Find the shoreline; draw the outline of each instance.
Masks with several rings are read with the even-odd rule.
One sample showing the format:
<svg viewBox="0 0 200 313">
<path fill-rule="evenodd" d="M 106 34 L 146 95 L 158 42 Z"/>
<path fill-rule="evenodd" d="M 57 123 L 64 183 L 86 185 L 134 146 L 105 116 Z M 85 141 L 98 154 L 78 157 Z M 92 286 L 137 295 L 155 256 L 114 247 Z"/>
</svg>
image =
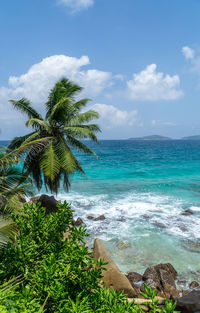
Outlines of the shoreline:
<svg viewBox="0 0 200 313">
<path fill-rule="evenodd" d="M 200 272 L 199 275 L 195 282 L 195 280 L 186 280 L 182 278 L 180 274 L 178 268 L 174 269 L 173 270 L 174 273 L 177 269 L 176 279 L 172 280 L 173 287 L 174 289 L 174 282 L 176 285 L 175 291 L 179 290 L 180 291 L 180 295 L 186 294 L 199 285 L 198 281 L 198 277 L 200 279 Z M 121 274 L 122 273 L 130 280 L 131 284 L 133 283 L 134 288 L 139 288 L 142 283 L 144 283 L 144 281 L 140 281 L 144 278 L 146 272 L 150 269 L 155 268 L 159 265 L 157 264 L 152 264 L 146 267 L 143 273 L 138 273 L 135 269 L 135 265 L 133 262 L 131 272 L 134 273 L 134 277 L 136 275 L 137 279 L 136 279 L 132 277 L 129 279 L 129 273 L 125 272 L 120 269 Z M 94 217 L 95 216 L 88 216 L 88 220 L 95 224 L 99 224 L 104 225 L 102 224 L 106 221 L 106 217 L 103 215 L 102 215 Z M 125 242 L 121 241 L 118 245 L 118 249 L 122 251 L 124 253 L 125 250 L 129 248 L 129 245 Z M 74 220 L 73 225 L 78 227 L 84 225 L 85 225 L 84 222 L 81 217 L 78 217 L 78 218 Z M 55 209 L 56 201 L 54 197 L 53 196 L 51 197 L 44 195 L 45 198 L 49 198 L 52 200 L 51 201 L 47 203 L 51 203 L 51 207 Z M 105 245 L 104 247 L 112 260 L 113 264 L 117 264 L 118 262 L 114 259 L 111 251 L 107 250 L 107 246 Z M 90 241 L 93 245 L 95 241 L 96 241 L 94 236 L 90 236 Z M 40 196 L 36 196 L 35 198 L 34 196 L 34 202 L 40 198 Z M 154 282 L 155 284 L 155 276 L 153 280 L 152 277 L 151 278 Z M 173 267 L 173 263 L 172 266 L 170 263 L 170 267 Z M 102 242 L 103 246 L 105 243 Z M 89 246 L 90 246 L 91 249 L 91 243 Z M 140 280 L 137 278 L 140 277 Z M 162 296 L 162 293 L 159 295 Z M 159 262 L 162 263 L 164 262 Z"/>
</svg>

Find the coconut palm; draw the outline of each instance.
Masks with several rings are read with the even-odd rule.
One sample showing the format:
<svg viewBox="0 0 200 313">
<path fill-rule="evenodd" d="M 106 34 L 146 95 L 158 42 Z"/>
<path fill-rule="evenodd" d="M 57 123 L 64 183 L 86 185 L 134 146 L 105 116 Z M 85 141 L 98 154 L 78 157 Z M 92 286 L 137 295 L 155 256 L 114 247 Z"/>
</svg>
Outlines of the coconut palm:
<svg viewBox="0 0 200 313">
<path fill-rule="evenodd" d="M 48 99 L 45 105 L 45 109 L 46 113 L 44 118 L 36 111 L 28 100 L 24 98 L 18 101 L 12 100 L 10 101 L 15 108 L 26 115 L 29 118 L 25 125 L 34 129 L 31 133 L 22 137 L 17 137 L 13 139 L 8 148 L 12 150 L 17 148 L 34 140 L 38 140 L 46 138 L 50 138 L 47 144 L 39 149 L 30 148 L 25 158 L 24 165 L 24 171 L 28 176 L 31 175 L 39 191 L 44 183 L 46 190 L 57 193 L 60 186 L 61 179 L 63 182 L 63 186 L 67 191 L 70 185 L 69 175 L 77 171 L 85 175 L 81 165 L 73 153 L 71 148 L 75 148 L 85 153 L 96 155 L 82 140 L 88 138 L 98 143 L 95 133 L 100 131 L 98 125 L 94 124 L 87 124 L 92 120 L 99 117 L 98 113 L 92 110 L 86 112 L 82 112 L 90 99 L 82 99 L 75 102 L 75 97 L 83 88 L 71 82 L 67 79 L 61 79 L 50 92 Z"/>
<path fill-rule="evenodd" d="M 19 197 L 23 197 L 25 195 L 30 196 L 28 195 L 32 195 L 31 186 L 31 182 L 30 178 L 29 178 L 23 174 L 22 175 L 22 171 L 19 166 L 9 165 L 0 166 L 0 215 L 4 217 L 8 216 L 12 210 L 16 207 L 16 202 L 18 202 L 18 209 L 20 205 L 19 198 Z M 5 154 L 4 152 L 0 151 L 0 160 L 4 159 Z"/>
</svg>

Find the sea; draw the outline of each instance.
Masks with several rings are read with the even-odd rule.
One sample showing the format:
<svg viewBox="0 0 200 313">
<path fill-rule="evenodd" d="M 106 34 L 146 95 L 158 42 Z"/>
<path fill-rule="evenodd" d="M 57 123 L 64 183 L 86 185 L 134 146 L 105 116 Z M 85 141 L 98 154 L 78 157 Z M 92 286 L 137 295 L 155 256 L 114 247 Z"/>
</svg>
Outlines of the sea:
<svg viewBox="0 0 200 313">
<path fill-rule="evenodd" d="M 171 263 L 179 273 L 179 282 L 184 284 L 190 281 L 200 279 L 200 141 L 175 140 L 157 141 L 123 140 L 102 140 L 97 144 L 90 142 L 86 142 L 98 155 L 99 159 L 93 156 L 75 152 L 77 157 L 86 173 L 87 179 L 77 174 L 72 177 L 70 191 L 66 193 L 62 187 L 56 197 L 61 200 L 69 202 L 74 210 L 74 216 L 82 218 L 90 236 L 87 240 L 90 248 L 95 238 L 100 238 L 104 243 L 116 263 L 122 272 L 134 271 L 142 274 L 147 267 L 161 263 Z M 104 214 L 106 220 L 94 221 L 87 216 L 97 217 Z M 191 210 L 193 214 L 184 215 L 186 210 Z M 46 192 L 42 189 L 41 193 Z"/>
</svg>

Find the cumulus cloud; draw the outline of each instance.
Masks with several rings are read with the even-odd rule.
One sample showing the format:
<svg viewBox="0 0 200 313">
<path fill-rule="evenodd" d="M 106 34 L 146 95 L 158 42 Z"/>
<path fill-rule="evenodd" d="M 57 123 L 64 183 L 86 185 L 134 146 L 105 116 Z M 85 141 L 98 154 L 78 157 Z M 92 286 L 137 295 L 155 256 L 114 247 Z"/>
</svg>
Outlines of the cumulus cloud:
<svg viewBox="0 0 200 313">
<path fill-rule="evenodd" d="M 49 91 L 58 80 L 63 77 L 66 77 L 84 87 L 84 94 L 86 95 L 95 96 L 112 83 L 111 79 L 112 77 L 111 73 L 100 71 L 96 69 L 83 70 L 82 67 L 90 64 L 89 58 L 86 55 L 79 58 L 71 57 L 64 55 L 56 55 L 45 58 L 40 62 L 31 66 L 27 73 L 17 76 L 11 76 L 8 82 L 9 88 L 1 87 L 0 90 L 0 101 L 10 98 L 15 98 L 26 97 L 33 101 L 36 105 L 46 101 Z"/>
<path fill-rule="evenodd" d="M 195 51 L 189 47 L 188 46 L 184 46 L 183 48 L 182 46 L 182 52 L 185 58 L 188 59 L 193 59 L 195 55 Z"/>
<path fill-rule="evenodd" d="M 19 129 L 18 125 L 22 124 L 22 119 L 16 119 L 16 111 L 14 111 L 8 103 L 8 99 L 17 99 L 25 97 L 32 101 L 34 105 L 39 109 L 41 108 L 41 104 L 46 102 L 50 90 L 59 79 L 63 77 L 66 77 L 78 84 L 84 88 L 81 97 L 95 97 L 101 93 L 106 88 L 112 84 L 112 74 L 108 72 L 104 72 L 96 69 L 84 69 L 84 67 L 89 65 L 90 63 L 88 56 L 83 56 L 79 58 L 71 57 L 64 55 L 54 55 L 44 59 L 40 62 L 31 66 L 27 72 L 19 76 L 11 76 L 8 81 L 8 87 L 0 86 L 0 123 L 3 133 L 5 128 L 10 131 L 11 125 L 9 127 L 8 123 L 15 124 L 15 128 Z M 9 138 L 10 134 L 6 134 L 2 133 L 2 137 Z"/>
<path fill-rule="evenodd" d="M 171 76 L 168 74 L 164 75 L 164 73 L 156 71 L 158 65 L 152 64 L 147 66 L 144 70 L 138 73 L 133 75 L 133 79 L 127 82 L 128 91 L 128 95 L 131 99 L 141 101 L 148 101 L 171 100 L 175 100 L 183 96 L 183 92 L 180 88 L 180 80 L 178 75 Z"/>
<path fill-rule="evenodd" d="M 87 9 L 93 5 L 94 4 L 94 0 L 59 0 L 59 3 L 70 8 L 72 11 L 73 12 L 81 11 L 82 10 Z"/>
<path fill-rule="evenodd" d="M 110 128 L 120 126 L 133 126 L 136 120 L 137 112 L 137 110 L 128 111 L 119 109 L 114 106 L 105 104 L 97 103 L 91 107 L 91 108 L 99 112 L 101 118 L 100 119 L 100 123 L 103 127 L 108 128 Z"/>
<path fill-rule="evenodd" d="M 186 59 L 190 61 L 189 66 L 190 71 L 194 73 L 199 77 L 200 77 L 200 56 L 198 52 L 196 51 L 187 46 L 182 48 L 182 51 Z"/>
</svg>

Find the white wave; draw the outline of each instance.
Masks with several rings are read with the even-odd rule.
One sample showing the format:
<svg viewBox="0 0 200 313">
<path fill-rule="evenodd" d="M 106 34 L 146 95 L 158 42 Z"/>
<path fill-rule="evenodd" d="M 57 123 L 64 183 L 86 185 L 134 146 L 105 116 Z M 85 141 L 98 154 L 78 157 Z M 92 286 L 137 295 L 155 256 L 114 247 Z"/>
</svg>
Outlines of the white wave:
<svg viewBox="0 0 200 313">
<path fill-rule="evenodd" d="M 106 232 L 109 239 L 118 235 L 120 226 L 120 232 L 126 237 L 141 225 L 148 232 L 153 230 L 158 233 L 162 232 L 184 238 L 200 238 L 200 219 L 198 215 L 185 216 L 181 215 L 186 204 L 183 200 L 175 199 L 172 197 L 164 196 L 148 193 L 130 193 L 111 197 L 107 194 L 91 195 L 87 195 L 74 192 L 66 194 L 59 194 L 57 198 L 71 202 L 75 217 L 81 216 L 86 224 L 89 231 L 93 234 L 97 235 Z M 91 215 L 95 217 L 104 214 L 107 219 L 103 222 L 96 222 L 88 220 L 86 216 Z M 196 207 L 190 207 L 194 211 L 198 211 Z"/>
</svg>

